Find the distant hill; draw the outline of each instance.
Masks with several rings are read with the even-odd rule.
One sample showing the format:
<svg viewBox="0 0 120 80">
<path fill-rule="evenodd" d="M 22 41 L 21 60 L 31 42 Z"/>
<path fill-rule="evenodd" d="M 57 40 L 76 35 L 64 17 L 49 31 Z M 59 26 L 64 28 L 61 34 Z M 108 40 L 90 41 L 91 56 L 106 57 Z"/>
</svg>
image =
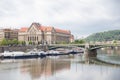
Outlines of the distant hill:
<svg viewBox="0 0 120 80">
<path fill-rule="evenodd" d="M 89 36 L 85 39 L 87 42 L 90 41 L 109 41 L 116 40 L 120 40 L 120 30 L 110 30 L 112 31 L 107 31 L 103 32 L 95 33 Z"/>
</svg>

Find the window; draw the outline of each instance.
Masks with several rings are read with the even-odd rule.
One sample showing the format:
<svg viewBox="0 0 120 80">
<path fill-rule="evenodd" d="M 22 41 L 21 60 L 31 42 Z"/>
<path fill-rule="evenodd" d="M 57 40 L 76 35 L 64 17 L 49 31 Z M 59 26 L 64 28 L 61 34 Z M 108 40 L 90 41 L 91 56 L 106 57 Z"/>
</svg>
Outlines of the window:
<svg viewBox="0 0 120 80">
<path fill-rule="evenodd" d="M 37 42 L 38 41 L 38 37 L 36 37 Z"/>
<path fill-rule="evenodd" d="M 28 42 L 29 40 L 29 35 L 28 37 Z"/>
</svg>

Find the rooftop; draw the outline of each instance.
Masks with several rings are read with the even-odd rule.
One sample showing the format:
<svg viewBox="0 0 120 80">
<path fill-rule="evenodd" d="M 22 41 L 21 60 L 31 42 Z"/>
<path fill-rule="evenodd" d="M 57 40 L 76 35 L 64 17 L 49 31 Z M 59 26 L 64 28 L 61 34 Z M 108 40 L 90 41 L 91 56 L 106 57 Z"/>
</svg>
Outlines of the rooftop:
<svg viewBox="0 0 120 80">
<path fill-rule="evenodd" d="M 32 23 L 32 25 L 34 25 L 39 29 L 42 31 L 51 32 L 53 31 L 51 30 L 55 30 L 55 32 L 60 33 L 66 34 L 70 34 L 71 32 L 68 30 L 67 30 L 56 28 L 49 26 L 45 26 L 41 25 L 38 23 Z M 23 27 L 18 31 L 23 32 L 27 32 L 28 28 L 29 27 Z"/>
</svg>

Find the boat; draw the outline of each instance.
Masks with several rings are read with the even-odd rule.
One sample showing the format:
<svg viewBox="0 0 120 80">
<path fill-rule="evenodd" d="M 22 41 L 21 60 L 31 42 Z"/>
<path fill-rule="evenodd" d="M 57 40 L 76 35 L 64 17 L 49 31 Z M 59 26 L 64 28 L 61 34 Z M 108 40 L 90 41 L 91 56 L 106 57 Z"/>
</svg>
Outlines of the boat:
<svg viewBox="0 0 120 80">
<path fill-rule="evenodd" d="M 58 52 L 60 51 L 53 50 L 49 50 L 48 52 L 47 50 L 47 55 L 50 56 L 56 56 L 62 53 Z"/>
<path fill-rule="evenodd" d="M 47 53 L 48 52 L 40 51 L 38 53 L 39 58 L 40 57 L 46 57 Z"/>
<path fill-rule="evenodd" d="M 13 52 L 7 51 L 3 51 L 5 52 L 1 53 L 1 58 L 4 59 L 11 59 L 18 56 L 22 56 L 24 53 L 25 52 L 17 51 L 11 51 Z"/>
<path fill-rule="evenodd" d="M 11 51 L 6 51 L 2 53 L 1 54 L 1 59 L 24 59 L 33 58 L 37 58 L 42 57 L 40 58 L 46 57 L 46 53 L 43 51 L 30 51 L 26 53 L 24 52 L 19 51 L 15 51 L 9 52 Z"/>
<path fill-rule="evenodd" d="M 70 50 L 69 50 L 68 54 L 74 54 L 83 53 L 84 51 L 84 49 L 80 48 L 74 48 Z"/>
</svg>

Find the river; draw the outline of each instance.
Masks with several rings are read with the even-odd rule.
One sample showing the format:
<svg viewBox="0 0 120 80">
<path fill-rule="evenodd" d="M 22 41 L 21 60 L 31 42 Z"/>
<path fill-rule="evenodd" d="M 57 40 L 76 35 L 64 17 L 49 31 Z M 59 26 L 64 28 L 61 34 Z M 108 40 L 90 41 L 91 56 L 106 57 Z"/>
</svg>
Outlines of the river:
<svg viewBox="0 0 120 80">
<path fill-rule="evenodd" d="M 118 66 L 106 64 L 84 63 L 82 62 L 82 58 L 81 54 L 76 54 L 76 55 L 58 56 L 54 57 L 50 57 L 39 59 L 41 58 L 35 59 L 11 60 L 1 60 L 0 65 L 0 80 L 120 80 L 120 67 Z M 98 59 L 108 62 L 118 64 L 120 64 L 120 49 L 113 49 L 105 48 L 107 49 L 102 49 L 98 50 Z"/>
</svg>

